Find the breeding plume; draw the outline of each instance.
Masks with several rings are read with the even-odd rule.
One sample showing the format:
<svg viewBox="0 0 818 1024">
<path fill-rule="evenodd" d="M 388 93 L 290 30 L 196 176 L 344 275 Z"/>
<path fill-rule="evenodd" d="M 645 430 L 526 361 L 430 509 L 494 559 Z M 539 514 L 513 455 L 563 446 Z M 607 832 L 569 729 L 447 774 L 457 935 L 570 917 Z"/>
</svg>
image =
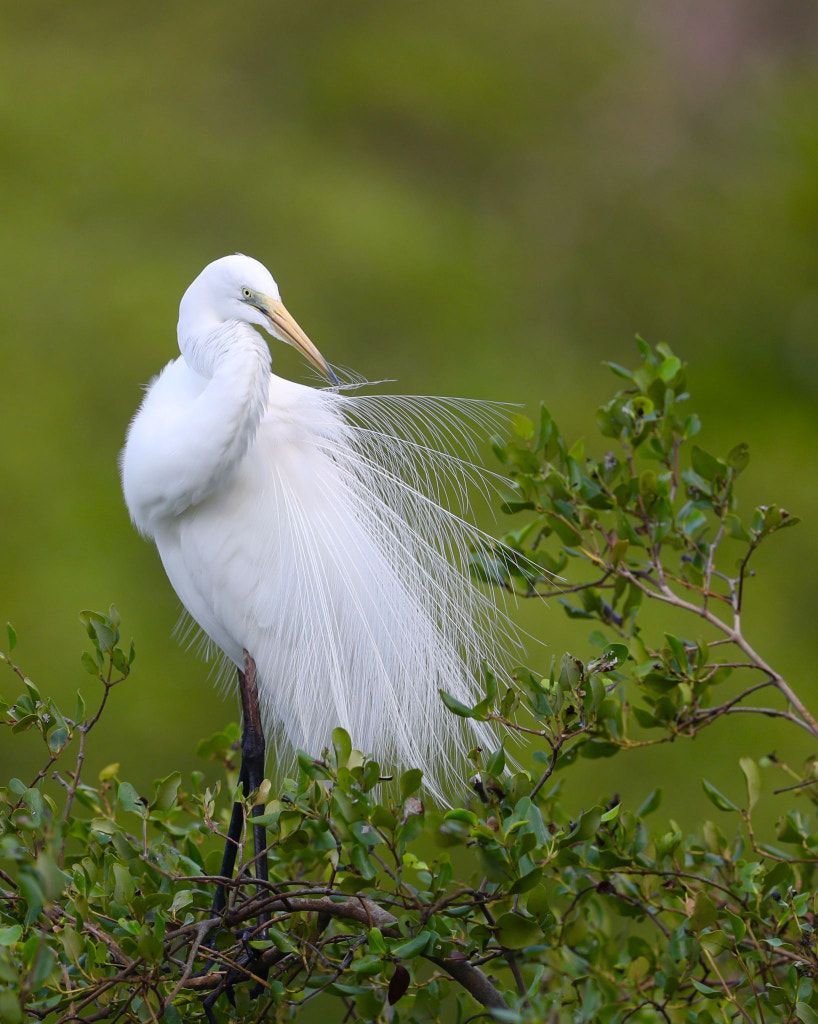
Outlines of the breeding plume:
<svg viewBox="0 0 818 1024">
<path fill-rule="evenodd" d="M 282 303 L 276 283 L 261 262 L 236 254 L 210 263 L 184 293 L 180 307 L 177 336 L 181 354 L 154 379 L 129 429 L 121 463 L 124 498 L 137 529 L 155 542 L 170 582 L 193 621 L 239 670 L 245 725 L 253 734 L 255 768 L 245 784 L 258 784 L 261 726 L 278 754 L 295 747 L 318 756 L 339 724 L 349 731 L 355 747 L 374 756 L 385 766 L 422 767 L 429 791 L 440 796 L 442 783 L 464 777 L 463 755 L 472 745 L 493 743 L 489 730 L 449 714 L 437 696 L 441 686 L 467 705 L 476 701 L 481 662 L 498 665 L 498 641 L 508 629 L 491 596 L 472 584 L 466 564 L 470 547 L 482 537 L 468 522 L 468 488 L 486 478 L 469 460 L 473 435 L 486 433 L 502 414 L 488 404 L 461 400 L 366 395 L 359 386 L 343 385 Z M 256 328 L 297 348 L 330 385 L 307 387 L 272 374 L 268 342 Z"/>
</svg>

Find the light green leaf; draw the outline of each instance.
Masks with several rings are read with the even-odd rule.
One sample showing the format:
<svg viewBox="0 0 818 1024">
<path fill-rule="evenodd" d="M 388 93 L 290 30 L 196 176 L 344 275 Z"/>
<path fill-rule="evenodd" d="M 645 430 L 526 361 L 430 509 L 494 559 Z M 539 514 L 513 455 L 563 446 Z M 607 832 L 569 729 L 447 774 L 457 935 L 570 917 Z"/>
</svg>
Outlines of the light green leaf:
<svg viewBox="0 0 818 1024">
<path fill-rule="evenodd" d="M 739 761 L 740 766 L 745 776 L 748 796 L 748 809 L 751 811 L 757 802 L 762 791 L 763 784 L 761 774 L 757 764 L 751 757 L 742 757 Z"/>
<path fill-rule="evenodd" d="M 336 762 L 339 767 L 343 767 L 347 765 L 352 749 L 351 739 L 347 731 L 340 727 L 336 727 L 332 733 L 332 741 L 336 758 Z"/>
<path fill-rule="evenodd" d="M 387 950 L 386 944 L 380 929 L 376 927 L 372 927 L 368 932 L 368 943 L 370 951 L 374 954 L 382 955 L 386 954 Z"/>
<path fill-rule="evenodd" d="M 170 914 L 176 914 L 180 910 L 189 905 L 193 902 L 193 894 L 191 889 L 181 889 L 175 893 L 170 908 Z"/>
<path fill-rule="evenodd" d="M 135 888 L 135 884 L 132 875 L 126 866 L 122 864 L 116 863 L 112 866 L 115 879 L 114 902 L 127 905 L 134 896 Z"/>
<path fill-rule="evenodd" d="M 117 799 L 123 810 L 135 813 L 143 816 L 145 809 L 145 805 L 132 785 L 127 782 L 121 782 L 118 788 Z"/>
<path fill-rule="evenodd" d="M 21 1005 L 18 996 L 10 991 L 4 991 L 0 993 L 0 1019 L 6 1024 L 22 1024 L 23 1018 L 23 1014 Z"/>
<path fill-rule="evenodd" d="M 796 1017 L 804 1024 L 818 1024 L 818 1014 L 806 1003 L 802 1001 L 797 1001 L 795 1007 Z"/>
<path fill-rule="evenodd" d="M 716 807 L 724 811 L 739 811 L 738 807 L 711 784 L 706 779 L 702 779 L 702 786 L 707 796 Z"/>
<path fill-rule="evenodd" d="M 658 369 L 658 375 L 663 382 L 667 384 L 672 380 L 681 369 L 682 365 L 681 361 L 678 357 L 672 356 L 664 360 Z"/>
<path fill-rule="evenodd" d="M 14 944 L 20 940 L 22 933 L 22 928 L 19 924 L 0 929 L 0 945 L 7 946 Z"/>
</svg>

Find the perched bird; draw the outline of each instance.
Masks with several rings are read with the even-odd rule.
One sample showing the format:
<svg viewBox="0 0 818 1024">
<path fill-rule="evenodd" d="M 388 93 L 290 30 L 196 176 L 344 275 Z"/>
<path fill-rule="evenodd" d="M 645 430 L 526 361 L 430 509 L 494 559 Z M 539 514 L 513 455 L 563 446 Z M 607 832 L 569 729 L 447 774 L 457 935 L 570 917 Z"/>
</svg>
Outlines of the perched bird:
<svg viewBox="0 0 818 1024">
<path fill-rule="evenodd" d="M 469 514 L 469 487 L 486 483 L 487 475 L 471 463 L 473 437 L 497 428 L 498 406 L 469 400 L 363 394 L 359 385 L 343 384 L 282 303 L 276 281 L 260 262 L 238 253 L 210 263 L 185 291 L 179 310 L 178 341 L 181 353 L 151 383 L 129 430 L 120 463 L 124 496 L 135 526 L 156 544 L 168 578 L 193 621 L 239 671 L 245 726 L 245 754 L 254 766 L 241 780 L 253 789 L 264 769 L 263 731 L 280 755 L 289 746 L 318 756 L 339 724 L 350 733 L 354 746 L 389 766 L 422 768 L 429 793 L 440 798 L 445 784 L 463 778 L 463 756 L 473 745 L 497 746 L 489 727 L 451 715 L 439 700 L 439 687 L 467 705 L 479 700 L 481 663 L 502 664 L 500 650 L 513 630 L 492 595 L 471 582 L 468 553 L 484 536 L 459 513 Z M 307 387 L 272 374 L 269 344 L 257 328 L 299 350 L 330 386 Z"/>
</svg>

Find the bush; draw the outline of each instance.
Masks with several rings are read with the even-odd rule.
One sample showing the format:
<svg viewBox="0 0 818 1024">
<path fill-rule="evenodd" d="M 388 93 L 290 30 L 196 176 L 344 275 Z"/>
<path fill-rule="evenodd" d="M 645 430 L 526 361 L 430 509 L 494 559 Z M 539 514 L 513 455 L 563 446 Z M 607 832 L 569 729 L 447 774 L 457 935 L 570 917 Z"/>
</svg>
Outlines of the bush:
<svg viewBox="0 0 818 1024">
<path fill-rule="evenodd" d="M 598 427 L 613 449 L 597 458 L 567 443 L 544 407 L 537 422 L 517 416 L 514 441 L 494 446 L 510 477 L 505 512 L 526 514 L 526 524 L 473 557 L 477 577 L 525 596 L 552 594 L 571 617 L 590 620 L 592 657 L 567 654 L 546 673 L 520 668 L 515 689 L 502 692 L 487 668 L 484 699 L 471 709 L 442 694 L 452 713 L 497 722 L 529 743 L 534 770 L 507 770 L 505 749 L 474 753 L 474 798 L 446 812 L 423 804 L 421 773 L 411 769 L 386 786 L 382 767 L 355 751 L 341 728 L 320 758 L 299 753 L 297 776 L 274 791 L 268 782 L 242 802 L 245 817 L 261 805 L 269 843 L 269 883 L 253 880 L 246 825 L 223 919 L 210 913 L 227 822 L 237 786 L 237 725 L 201 743 L 199 754 L 222 765 L 224 785 L 207 786 L 203 772 L 169 774 L 143 795 L 111 764 L 91 782 L 82 775 L 88 744 L 114 688 L 127 684 L 135 649 L 122 646 L 117 612 L 83 614 L 92 649 L 82 659 L 102 691 L 92 715 L 80 695 L 70 718 L 13 664 L 14 630 L 4 659 L 23 684 L 24 693 L 0 711 L 11 736 L 33 729 L 43 737 L 45 764 L 30 784 L 14 778 L 0 792 L 0 1018 L 4 1021 L 251 1021 L 296 1019 L 314 1000 L 331 1019 L 407 1022 L 449 1021 L 760 1022 L 818 1022 L 813 881 L 818 829 L 794 806 L 779 820 L 776 847 L 757 837 L 752 818 L 766 776 L 779 772 L 790 794 L 814 803 L 815 765 L 798 771 L 771 756 L 739 759 L 747 794 L 739 806 L 702 779 L 706 797 L 737 824 L 727 835 L 710 820 L 694 835 L 649 825 L 663 795 L 656 789 L 638 809 L 607 799 L 579 814 L 561 797 L 562 781 L 578 758 L 605 758 L 695 735 L 728 714 L 774 715 L 818 738 L 818 724 L 800 697 L 743 635 L 742 615 L 751 560 L 759 545 L 797 519 L 774 505 L 740 516 L 733 488 L 749 457 L 744 444 L 720 458 L 693 444 L 700 421 L 685 413 L 684 367 L 668 348 L 641 343 L 637 369 L 610 366 L 627 384 L 597 414 Z M 652 632 L 641 613 L 651 602 L 688 619 L 683 635 Z"/>
</svg>

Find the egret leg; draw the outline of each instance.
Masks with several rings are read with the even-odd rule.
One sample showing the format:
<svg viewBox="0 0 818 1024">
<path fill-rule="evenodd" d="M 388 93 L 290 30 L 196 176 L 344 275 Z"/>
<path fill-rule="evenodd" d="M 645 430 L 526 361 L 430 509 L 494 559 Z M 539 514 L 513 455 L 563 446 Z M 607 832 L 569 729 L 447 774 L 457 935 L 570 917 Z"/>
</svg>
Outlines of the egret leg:
<svg viewBox="0 0 818 1024">
<path fill-rule="evenodd" d="M 244 671 L 238 670 L 238 676 L 243 722 L 241 747 L 242 759 L 239 776 L 239 784 L 246 796 L 258 788 L 264 777 L 265 755 L 265 741 L 262 727 L 258 696 L 256 665 L 249 653 L 244 650 Z M 244 811 L 242 803 L 234 802 L 221 867 L 221 876 L 229 879 L 233 875 L 244 822 Z M 255 874 L 260 881 L 268 881 L 268 870 L 266 851 L 266 829 L 262 826 L 253 826 Z M 229 971 L 220 986 L 204 1000 L 204 1008 L 208 1021 L 214 1024 L 213 1006 L 223 991 L 233 1002 L 233 984 L 242 978 L 241 972 Z M 213 913 L 220 914 L 226 907 L 226 886 L 219 885 L 214 898 Z M 247 943 L 247 932 L 243 937 L 247 955 L 243 963 L 252 963 L 256 955 Z M 269 919 L 269 914 L 261 914 L 258 920 L 259 934 Z M 251 810 L 254 816 L 263 813 L 263 805 L 258 805 Z M 253 989 L 251 996 L 260 995 L 261 985 Z M 265 978 L 269 968 L 264 968 L 259 974 Z M 259 895 L 263 895 L 265 887 L 259 886 Z"/>
<path fill-rule="evenodd" d="M 239 690 L 242 711 L 241 766 L 239 770 L 239 784 L 246 797 L 260 786 L 264 779 L 265 744 L 258 698 L 256 664 L 245 650 L 244 655 L 244 671 L 238 670 Z M 244 820 L 244 808 L 237 800 L 233 805 L 222 859 L 221 874 L 222 878 L 232 878 L 235 868 Z M 256 879 L 266 882 L 269 876 L 267 868 L 267 832 L 263 825 L 253 825 L 253 848 Z M 228 975 L 223 986 L 206 998 L 204 1007 L 208 1020 L 213 1020 L 212 1005 L 223 990 L 231 996 L 234 978 Z M 228 903 L 226 886 L 220 885 L 213 900 L 213 914 L 220 914 Z M 258 804 L 252 811 L 254 816 L 264 813 L 264 805 Z M 260 928 L 269 920 L 269 914 L 259 916 Z M 259 886 L 259 895 L 263 895 L 265 887 Z"/>
<path fill-rule="evenodd" d="M 245 649 L 244 654 L 245 671 L 238 674 L 243 717 L 242 752 L 242 769 L 245 773 L 245 792 L 252 792 L 260 786 L 264 778 L 265 758 L 265 740 L 262 726 L 258 694 L 256 664 Z M 266 830 L 264 826 L 253 826 L 253 834 L 256 878 L 264 882 L 268 881 L 268 866 L 266 854 Z M 265 809 L 261 803 L 252 808 L 252 816 L 262 815 Z M 261 885 L 258 894 L 262 894 L 267 890 Z"/>
<path fill-rule="evenodd" d="M 238 802 L 234 802 L 227 834 L 220 873 L 221 877 L 229 878 L 233 875 L 244 819 L 243 806 Z M 220 884 L 216 891 L 212 908 L 214 915 L 222 913 L 226 906 L 226 887 Z M 244 762 L 242 762 L 239 777 L 239 784 L 246 793 L 250 791 L 247 781 Z"/>
</svg>

